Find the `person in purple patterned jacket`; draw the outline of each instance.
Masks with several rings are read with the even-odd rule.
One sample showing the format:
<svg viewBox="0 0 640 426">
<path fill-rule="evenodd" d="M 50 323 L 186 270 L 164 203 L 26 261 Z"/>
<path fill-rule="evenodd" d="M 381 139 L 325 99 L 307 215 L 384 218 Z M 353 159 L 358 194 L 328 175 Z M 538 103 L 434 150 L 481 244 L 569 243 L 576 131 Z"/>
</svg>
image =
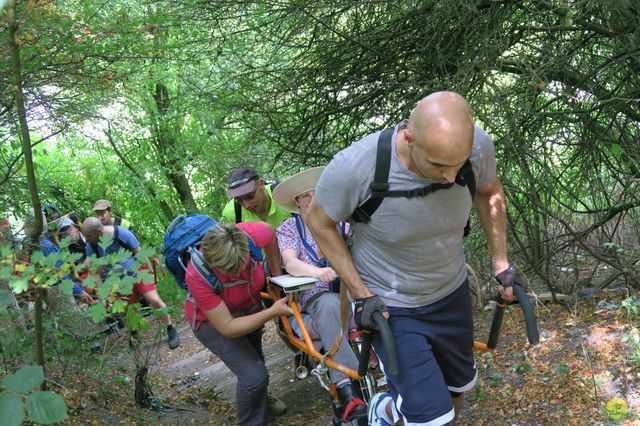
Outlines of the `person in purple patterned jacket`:
<svg viewBox="0 0 640 426">
<path fill-rule="evenodd" d="M 317 328 L 325 349 L 330 348 L 339 335 L 341 326 L 339 293 L 337 291 L 338 276 L 320 252 L 316 241 L 305 225 L 305 216 L 315 192 L 315 187 L 324 167 L 316 167 L 304 171 L 285 180 L 274 189 L 273 195 L 276 202 L 286 210 L 296 214 L 291 218 L 285 220 L 276 231 L 284 268 L 293 276 L 310 276 L 318 280 L 315 287 L 301 293 L 297 298 L 301 309 L 310 315 Z M 366 405 L 355 392 L 349 377 L 337 370 L 331 370 L 329 374 L 331 381 L 335 383 L 342 406 L 347 408 L 351 402 L 350 418 L 366 413 Z M 335 361 L 354 370 L 358 369 L 358 360 L 348 344 L 346 337 L 343 337 L 340 347 L 333 357 Z"/>
</svg>

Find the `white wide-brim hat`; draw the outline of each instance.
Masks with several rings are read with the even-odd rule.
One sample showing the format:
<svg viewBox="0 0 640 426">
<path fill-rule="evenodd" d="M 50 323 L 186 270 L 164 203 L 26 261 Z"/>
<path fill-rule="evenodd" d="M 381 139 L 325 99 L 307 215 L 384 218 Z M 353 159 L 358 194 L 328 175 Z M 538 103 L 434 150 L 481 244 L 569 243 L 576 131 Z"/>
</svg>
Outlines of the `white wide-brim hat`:
<svg viewBox="0 0 640 426">
<path fill-rule="evenodd" d="M 299 213 L 299 209 L 296 204 L 295 198 L 299 195 L 311 190 L 315 190 L 318 181 L 325 167 L 323 166 L 308 169 L 288 178 L 276 186 L 273 191 L 273 199 L 284 209 L 293 213 Z"/>
</svg>

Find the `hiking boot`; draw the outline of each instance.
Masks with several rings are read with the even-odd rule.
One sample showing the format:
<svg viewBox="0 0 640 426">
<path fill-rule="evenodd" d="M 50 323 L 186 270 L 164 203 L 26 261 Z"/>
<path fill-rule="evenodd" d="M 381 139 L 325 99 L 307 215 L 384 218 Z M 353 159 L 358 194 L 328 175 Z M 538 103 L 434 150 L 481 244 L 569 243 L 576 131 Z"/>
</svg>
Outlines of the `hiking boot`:
<svg viewBox="0 0 640 426">
<path fill-rule="evenodd" d="M 169 325 L 168 327 L 167 325 L 168 338 L 168 342 L 169 348 L 173 350 L 174 349 L 180 346 L 180 339 L 178 334 L 177 331 L 173 325 Z"/>
<path fill-rule="evenodd" d="M 393 401 L 391 394 L 387 392 L 378 393 L 369 401 L 368 416 L 368 424 L 375 426 L 390 426 L 393 424 L 387 420 L 386 407 L 389 402 Z"/>
<path fill-rule="evenodd" d="M 342 408 L 342 421 L 345 423 L 349 421 L 365 415 L 367 412 L 367 405 L 362 398 L 360 398 L 353 387 L 352 383 L 348 382 L 337 388 L 338 397 Z"/>
<path fill-rule="evenodd" d="M 267 415 L 270 417 L 276 416 L 280 416 L 286 412 L 286 406 L 283 401 L 269 395 L 268 396 Z"/>
</svg>

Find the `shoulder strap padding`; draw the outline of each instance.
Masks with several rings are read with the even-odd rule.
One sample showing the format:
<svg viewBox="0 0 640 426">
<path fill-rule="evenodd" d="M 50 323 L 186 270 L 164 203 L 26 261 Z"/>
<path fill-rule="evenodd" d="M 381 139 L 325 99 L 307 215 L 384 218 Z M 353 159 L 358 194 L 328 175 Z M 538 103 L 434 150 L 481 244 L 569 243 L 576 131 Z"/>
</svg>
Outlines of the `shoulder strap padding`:
<svg viewBox="0 0 640 426">
<path fill-rule="evenodd" d="M 392 137 L 395 128 L 390 128 L 381 132 L 378 138 L 374 179 L 370 186 L 371 193 L 370 198 L 357 208 L 352 215 L 353 219 L 357 222 L 366 223 L 370 221 L 372 216 L 382 202 L 384 198 L 407 198 L 424 197 L 441 189 L 447 189 L 453 186 L 454 183 L 442 184 L 437 183 L 405 190 L 389 190 L 389 186 L 388 181 L 391 161 Z M 462 168 L 458 172 L 454 182 L 461 186 L 467 186 L 473 202 L 475 198 L 475 177 L 470 159 L 467 159 Z M 469 221 L 465 229 L 465 236 L 469 231 Z"/>
<path fill-rule="evenodd" d="M 391 160 L 391 149 L 392 145 L 391 140 L 395 128 L 390 128 L 385 130 L 380 133 L 377 143 L 376 162 L 374 179 L 370 186 L 371 192 L 371 197 L 354 211 L 353 217 L 356 222 L 366 223 L 370 221 L 371 217 L 381 203 L 384 197 L 378 195 L 383 192 L 387 192 L 389 188 L 388 180 Z"/>
<path fill-rule="evenodd" d="M 476 184 L 475 177 L 470 159 L 467 159 L 462 168 L 458 172 L 456 178 L 456 183 L 461 186 L 466 186 L 470 193 L 473 202 L 475 200 L 475 196 Z"/>
<path fill-rule="evenodd" d="M 91 247 L 93 252 L 96 257 L 101 257 L 100 253 L 99 252 L 99 248 L 98 244 L 87 242 L 87 244 Z"/>
<path fill-rule="evenodd" d="M 462 186 L 467 186 L 473 203 L 475 199 L 476 183 L 471 161 L 468 158 L 463 167 L 459 171 L 456 177 L 456 183 Z M 470 218 L 468 218 L 464 230 L 463 236 L 466 237 L 469 235 L 471 228 Z"/>
<path fill-rule="evenodd" d="M 251 258 L 256 262 L 262 262 L 264 259 L 262 249 L 257 246 L 251 237 L 248 236 L 249 247 L 250 251 Z"/>
<path fill-rule="evenodd" d="M 221 284 L 219 279 L 216 273 L 211 269 L 201 253 L 196 247 L 192 246 L 188 248 L 188 250 L 190 257 L 191 262 L 195 270 L 206 282 L 213 291 L 217 294 L 219 294 L 221 290 Z"/>
</svg>

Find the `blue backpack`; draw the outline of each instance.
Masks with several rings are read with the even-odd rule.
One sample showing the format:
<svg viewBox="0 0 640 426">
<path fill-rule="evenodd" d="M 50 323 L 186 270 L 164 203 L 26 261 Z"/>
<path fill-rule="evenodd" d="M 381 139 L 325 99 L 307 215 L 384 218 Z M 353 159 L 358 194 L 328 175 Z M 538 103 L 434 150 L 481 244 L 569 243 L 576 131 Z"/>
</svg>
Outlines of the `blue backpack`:
<svg viewBox="0 0 640 426">
<path fill-rule="evenodd" d="M 189 260 L 195 269 L 209 285 L 216 294 L 220 293 L 222 286 L 215 272 L 211 269 L 198 249 L 205 234 L 212 227 L 219 223 L 206 215 L 198 214 L 185 215 L 181 214 L 172 221 L 164 235 L 161 251 L 165 259 L 165 265 L 180 287 L 188 291 L 185 281 L 185 274 Z M 261 249 L 257 247 L 251 238 L 249 238 L 249 244 L 252 261 L 262 262 L 263 258 Z"/>
</svg>

